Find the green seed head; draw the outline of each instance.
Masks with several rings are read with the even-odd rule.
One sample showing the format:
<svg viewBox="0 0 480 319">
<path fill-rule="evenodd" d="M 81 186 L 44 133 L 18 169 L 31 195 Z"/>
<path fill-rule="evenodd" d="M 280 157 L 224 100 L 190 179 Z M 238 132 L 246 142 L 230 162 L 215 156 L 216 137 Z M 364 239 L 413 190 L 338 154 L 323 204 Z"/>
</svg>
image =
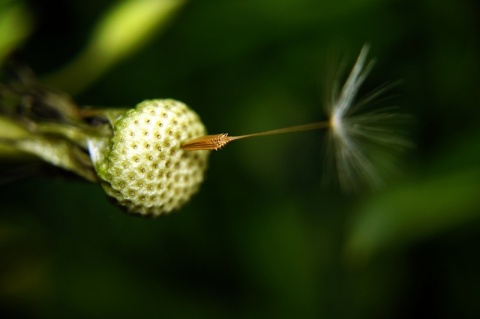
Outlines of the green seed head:
<svg viewBox="0 0 480 319">
<path fill-rule="evenodd" d="M 174 100 L 149 100 L 138 104 L 135 109 L 131 109 L 115 122 L 113 129 L 113 137 L 91 157 L 96 159 L 95 167 L 99 176 L 103 180 L 102 185 L 107 193 L 111 197 L 129 212 L 149 216 L 158 216 L 178 208 L 188 201 L 197 190 L 202 181 L 207 164 L 208 151 L 186 151 L 181 149 L 181 143 L 193 138 L 205 135 L 205 129 L 197 114 L 182 103 Z"/>
</svg>

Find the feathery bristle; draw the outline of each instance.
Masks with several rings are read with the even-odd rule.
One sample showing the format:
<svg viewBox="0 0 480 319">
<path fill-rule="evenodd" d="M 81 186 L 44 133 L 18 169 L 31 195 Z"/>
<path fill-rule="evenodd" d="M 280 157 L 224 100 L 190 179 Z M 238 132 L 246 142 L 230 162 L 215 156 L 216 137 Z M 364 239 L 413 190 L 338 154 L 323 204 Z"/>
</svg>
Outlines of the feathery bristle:
<svg viewBox="0 0 480 319">
<path fill-rule="evenodd" d="M 397 170 L 397 163 L 398 152 L 411 145 L 397 128 L 406 117 L 389 109 L 384 109 L 361 112 L 361 108 L 376 98 L 385 90 L 381 89 L 374 92 L 359 102 L 354 102 L 360 87 L 373 67 L 373 61 L 367 61 L 369 47 L 365 44 L 360 53 L 355 64 L 340 91 L 338 91 L 338 82 L 335 82 L 330 99 L 326 106 L 329 117 L 330 127 L 327 154 L 328 171 L 335 170 L 341 188 L 347 191 L 356 189 L 363 184 L 373 189 L 379 188 L 384 182 L 384 175 Z"/>
</svg>

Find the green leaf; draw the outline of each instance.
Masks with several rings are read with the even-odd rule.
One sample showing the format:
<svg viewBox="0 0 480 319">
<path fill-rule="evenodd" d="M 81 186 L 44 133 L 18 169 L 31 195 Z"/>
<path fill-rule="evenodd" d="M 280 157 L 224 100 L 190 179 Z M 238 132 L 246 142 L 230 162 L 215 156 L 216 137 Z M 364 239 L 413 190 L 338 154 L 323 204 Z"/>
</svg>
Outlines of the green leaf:
<svg viewBox="0 0 480 319">
<path fill-rule="evenodd" d="M 480 204 L 479 190 L 480 186 L 480 168 L 471 168 L 420 180 L 400 187 L 368 203 L 359 209 L 358 214 L 353 226 L 347 246 L 347 256 L 352 259 L 367 258 L 379 251 L 417 240 L 440 232 L 479 217 L 480 212 L 478 208 Z"/>
<path fill-rule="evenodd" d="M 53 86 L 61 88 L 70 93 L 77 93 L 93 82 L 114 65 L 137 51 L 150 40 L 161 33 L 166 27 L 179 8 L 184 4 L 186 0 L 123 0 L 109 10 L 93 31 L 89 42 L 85 48 L 72 62 L 56 73 L 44 80 Z"/>
<path fill-rule="evenodd" d="M 25 7 L 20 2 L 13 2 L 0 5 L 0 66 L 3 61 L 13 50 L 19 46 L 26 37 L 30 34 L 32 27 L 31 19 Z"/>
</svg>

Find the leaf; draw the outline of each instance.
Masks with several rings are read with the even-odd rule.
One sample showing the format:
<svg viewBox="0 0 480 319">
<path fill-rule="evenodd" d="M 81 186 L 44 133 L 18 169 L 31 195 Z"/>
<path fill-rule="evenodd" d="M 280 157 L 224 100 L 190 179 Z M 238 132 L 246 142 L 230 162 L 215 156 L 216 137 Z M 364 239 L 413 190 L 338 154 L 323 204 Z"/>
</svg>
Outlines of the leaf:
<svg viewBox="0 0 480 319">
<path fill-rule="evenodd" d="M 480 168 L 471 168 L 417 181 L 400 187 L 368 203 L 359 209 L 357 218 L 354 222 L 346 248 L 347 257 L 354 260 L 368 258 L 382 250 L 390 248 L 400 244 L 405 244 L 440 232 L 479 217 L 480 196 L 479 192 L 480 186 Z"/>
<path fill-rule="evenodd" d="M 165 28 L 178 10 L 185 2 L 184 0 L 124 0 L 111 8 L 95 28 L 91 36 L 90 41 L 82 52 L 67 65 L 56 73 L 44 80 L 54 87 L 58 87 L 72 94 L 80 91 L 98 78 L 115 64 L 136 52 L 152 38 L 159 35 Z"/>
<path fill-rule="evenodd" d="M 31 19 L 25 7 L 20 3 L 11 3 L 0 5 L 0 66 L 4 60 L 14 49 L 18 47 L 23 40 L 30 34 L 32 27 Z"/>
</svg>

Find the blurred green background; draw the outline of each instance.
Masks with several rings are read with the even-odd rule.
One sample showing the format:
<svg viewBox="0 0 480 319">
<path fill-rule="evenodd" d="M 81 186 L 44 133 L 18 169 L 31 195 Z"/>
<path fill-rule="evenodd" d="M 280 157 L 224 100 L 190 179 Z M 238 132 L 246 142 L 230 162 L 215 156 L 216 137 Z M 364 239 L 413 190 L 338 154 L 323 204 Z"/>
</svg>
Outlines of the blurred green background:
<svg viewBox="0 0 480 319">
<path fill-rule="evenodd" d="M 480 86 L 480 4 L 473 0 L 442 1 L 428 0 L 209 0 L 186 2 L 164 29 L 150 33 L 147 41 L 76 92 L 68 90 L 83 74 L 61 81 L 54 77 L 86 47 L 94 28 L 117 2 L 102 0 L 53 0 L 1 1 L 0 18 L 14 6 L 23 5 L 14 27 L 1 29 L 0 37 L 18 34 L 16 46 L 35 73 L 68 92 L 82 105 L 133 106 L 144 99 L 172 97 L 188 104 L 200 114 L 210 133 L 226 132 L 235 135 L 322 120 L 323 85 L 331 56 L 354 58 L 367 41 L 377 62 L 365 90 L 390 81 L 401 80 L 393 92 L 393 103 L 414 116 L 411 135 L 416 147 L 405 156 L 403 174 L 380 191 L 347 195 L 320 183 L 325 170 L 322 163 L 323 133 L 309 132 L 236 142 L 222 151 L 212 153 L 206 179 L 199 193 L 179 212 L 154 220 L 131 217 L 110 204 L 99 185 L 59 178 L 31 177 L 0 186 L 0 318 L 362 318 L 480 318 L 480 136 L 478 93 Z M 102 59 L 87 66 L 93 70 L 101 67 Z"/>
</svg>

